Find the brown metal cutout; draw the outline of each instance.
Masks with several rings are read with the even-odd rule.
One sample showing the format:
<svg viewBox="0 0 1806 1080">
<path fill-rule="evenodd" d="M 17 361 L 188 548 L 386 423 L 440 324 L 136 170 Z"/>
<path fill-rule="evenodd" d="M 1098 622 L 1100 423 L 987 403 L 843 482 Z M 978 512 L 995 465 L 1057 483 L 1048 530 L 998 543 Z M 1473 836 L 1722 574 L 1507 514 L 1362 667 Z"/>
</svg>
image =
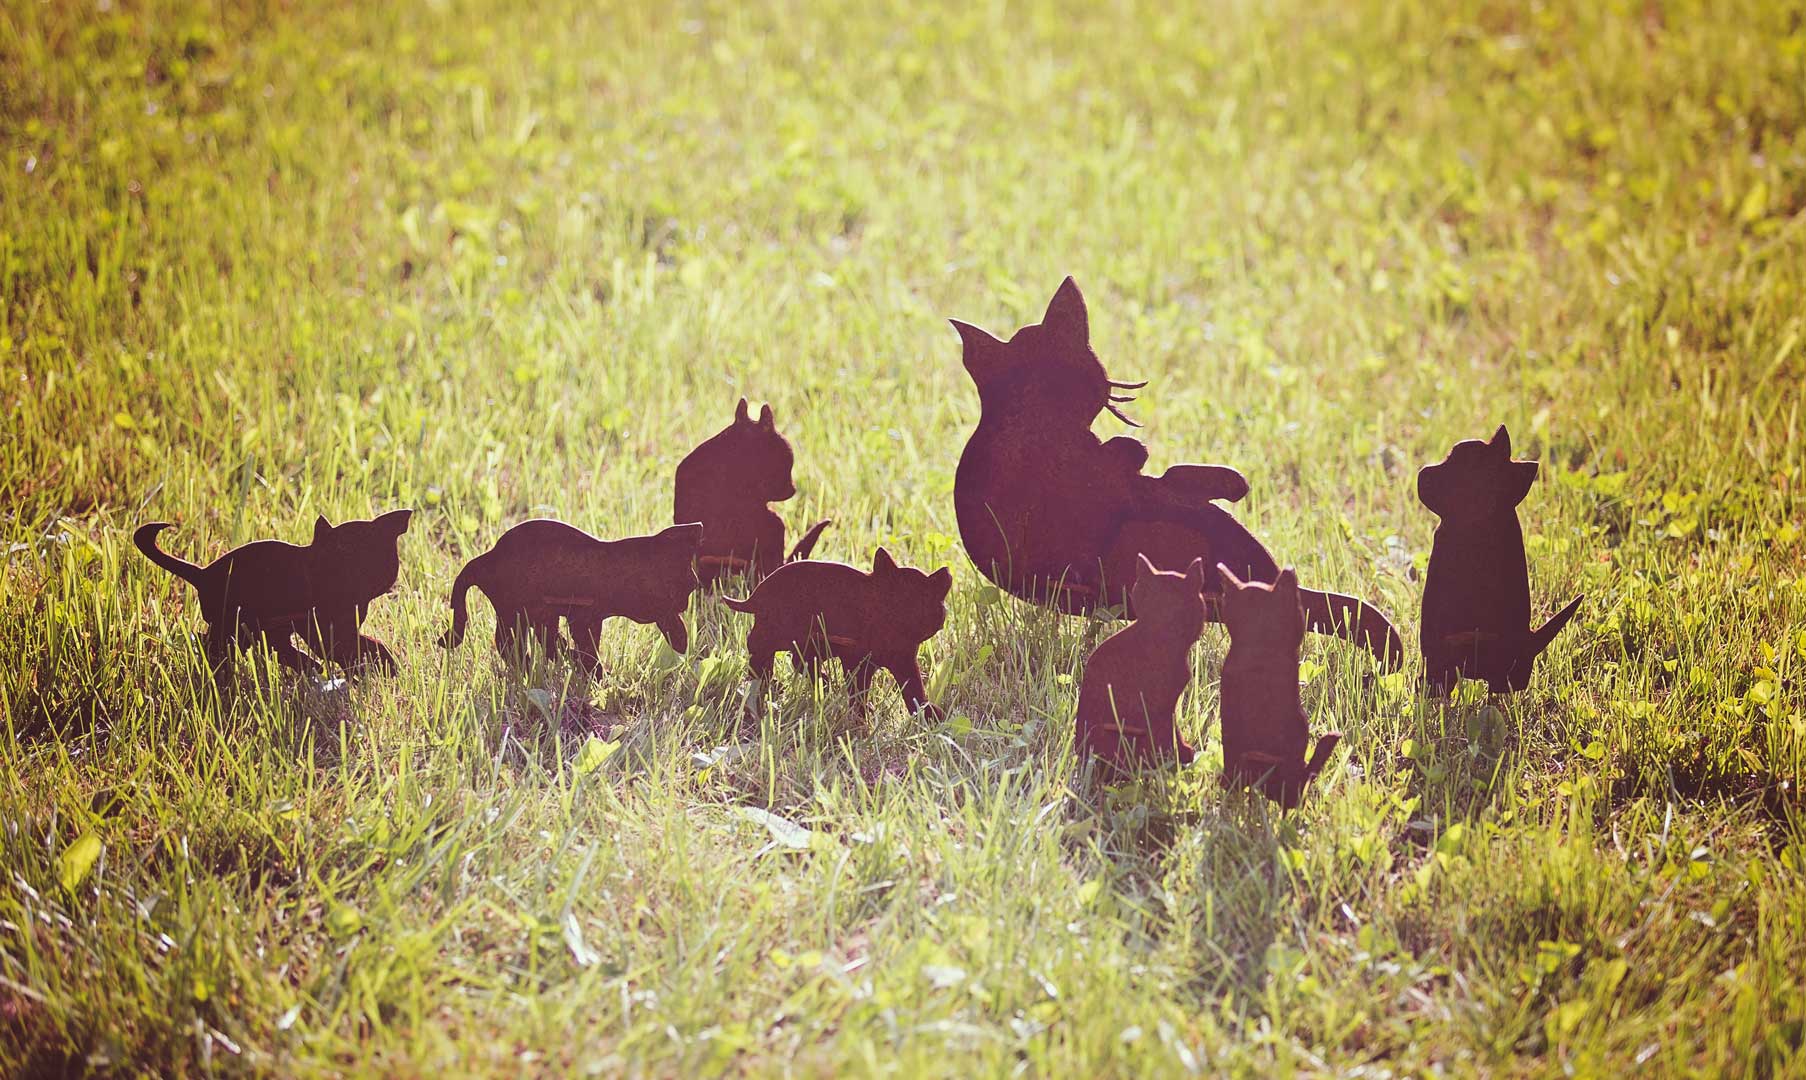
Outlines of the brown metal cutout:
<svg viewBox="0 0 1806 1080">
<path fill-rule="evenodd" d="M 170 523 L 149 523 L 134 531 L 133 542 L 150 561 L 196 587 L 203 617 L 208 624 L 207 650 L 216 668 L 227 660 L 229 644 L 249 649 L 261 636 L 285 666 L 297 670 L 317 669 L 320 661 L 331 661 L 349 672 L 371 663 L 392 672 L 396 662 L 384 644 L 359 632 L 370 603 L 393 588 L 399 573 L 398 540 L 407 531 L 412 509 L 398 509 L 371 520 L 354 520 L 333 527 L 323 516 L 316 519 L 312 543 L 303 547 L 276 540 L 261 540 L 233 549 L 203 568 L 160 550 L 155 539 Z M 298 633 L 318 660 L 311 661 L 296 649 L 291 638 Z"/>
<path fill-rule="evenodd" d="M 1287 810 L 1297 806 L 1307 785 L 1323 769 L 1340 738 L 1339 732 L 1321 735 L 1307 761 L 1309 727 L 1299 696 L 1299 649 L 1307 622 L 1296 577 L 1290 568 L 1280 571 L 1272 584 L 1239 581 L 1227 566 L 1217 567 L 1225 587 L 1220 606 L 1232 641 L 1222 669 L 1220 686 L 1225 788 L 1258 786 L 1267 797 Z"/>
<path fill-rule="evenodd" d="M 712 585 L 720 576 L 749 572 L 757 582 L 784 562 L 807 559 L 828 520 L 819 521 L 806 532 L 785 560 L 785 522 L 766 504 L 791 499 L 796 491 L 792 477 L 793 453 L 789 442 L 776 430 L 771 406 L 764 406 L 757 420 L 750 419 L 747 400 L 741 398 L 732 424 L 694 449 L 676 468 L 674 522 L 701 522 L 706 530 L 696 569 L 702 585 Z"/>
<path fill-rule="evenodd" d="M 556 520 L 536 519 L 519 524 L 502 535 L 491 550 L 469 561 L 457 576 L 451 595 L 453 626 L 440 640 L 441 647 L 454 648 L 462 641 L 467 623 L 466 594 L 473 585 L 487 596 L 496 610 L 495 647 L 506 658 L 516 658 L 522 632 L 536 636 L 548 656 L 556 656 L 562 644 L 558 623 L 561 617 L 569 623 L 580 667 L 587 674 L 595 671 L 602 621 L 614 615 L 657 626 L 673 649 L 684 653 L 689 639 L 683 617 L 697 582 L 693 567 L 705 531 L 700 523 L 675 524 L 654 535 L 606 541 Z"/>
<path fill-rule="evenodd" d="M 877 667 L 891 672 L 911 710 L 920 710 L 939 721 L 943 712 L 928 701 L 918 660 L 918 649 L 944 626 L 951 575 L 946 566 L 931 574 L 897 565 L 885 549 L 878 548 L 870 574 L 843 563 L 810 560 L 787 563 L 774 571 L 745 599 L 723 598 L 729 608 L 756 616 L 747 640 L 751 669 L 756 679 L 769 680 L 777 652 L 790 651 L 795 669 L 816 674 L 827 659 L 837 659 L 851 680 L 854 713 L 864 715 L 865 699 Z"/>
<path fill-rule="evenodd" d="M 1173 762 L 1190 764 L 1195 750 L 1180 737 L 1174 723 L 1175 708 L 1191 677 L 1189 655 L 1206 619 L 1205 572 L 1202 560 L 1194 560 L 1184 574 L 1159 570 L 1143 556 L 1137 556 L 1138 574 L 1132 589 L 1135 621 L 1100 644 L 1088 659 L 1078 701 L 1075 747 L 1081 760 L 1093 759 L 1117 769 Z"/>
<path fill-rule="evenodd" d="M 1421 643 L 1428 682 L 1440 690 L 1450 691 L 1462 677 L 1486 680 L 1492 693 L 1522 691 L 1530 680 L 1535 659 L 1574 615 L 1583 597 L 1578 596 L 1539 629 L 1532 630 L 1527 564 L 1516 506 L 1525 498 L 1538 473 L 1538 462 L 1512 459 L 1509 433 L 1502 424 L 1490 441 L 1467 440 L 1457 443 L 1443 462 L 1422 468 L 1418 475 L 1418 498 L 1440 518 L 1428 567 L 1421 623 Z"/>
<path fill-rule="evenodd" d="M 1142 474 L 1148 455 L 1143 443 L 1125 436 L 1100 441 L 1090 425 L 1106 409 L 1126 423 L 1134 422 L 1120 409 L 1143 384 L 1111 380 L 1089 344 L 1088 316 L 1083 298 L 1071 277 L 1056 292 L 1041 323 L 1021 328 L 1007 343 L 972 325 L 954 321 L 963 343 L 964 364 L 980 392 L 981 418 L 963 452 L 956 475 L 955 502 L 960 534 L 970 558 L 989 579 L 1013 595 L 1075 614 L 1132 603 L 1126 584 L 1134 581 L 1138 554 L 1163 567 L 1204 560 L 1207 596 L 1222 593 L 1215 568 L 1220 562 L 1250 580 L 1273 581 L 1279 568 L 1262 544 L 1215 500 L 1238 501 L 1249 489 L 1240 472 L 1221 465 L 1174 465 L 1157 477 Z M 1403 661 L 1402 643 L 1388 620 L 1376 609 L 1351 597 L 1311 590 L 1299 590 L 1310 628 L 1355 640 L 1392 667 Z"/>
</svg>

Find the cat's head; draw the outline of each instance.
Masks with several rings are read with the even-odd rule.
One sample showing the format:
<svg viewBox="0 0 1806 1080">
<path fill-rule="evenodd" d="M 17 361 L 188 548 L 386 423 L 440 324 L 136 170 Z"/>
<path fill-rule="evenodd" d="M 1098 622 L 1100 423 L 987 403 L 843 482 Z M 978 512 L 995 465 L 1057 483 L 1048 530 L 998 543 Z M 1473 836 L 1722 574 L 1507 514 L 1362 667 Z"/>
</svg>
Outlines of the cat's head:
<svg viewBox="0 0 1806 1080">
<path fill-rule="evenodd" d="M 1223 563 L 1217 569 L 1223 584 L 1221 607 L 1223 621 L 1229 630 L 1233 646 L 1252 646 L 1261 651 L 1270 650 L 1290 655 L 1295 659 L 1306 628 L 1306 619 L 1300 599 L 1298 582 L 1293 568 L 1281 569 L 1272 585 L 1256 581 L 1241 582 Z"/>
<path fill-rule="evenodd" d="M 643 587 L 634 599 L 636 609 L 625 613 L 632 618 L 657 625 L 673 649 L 680 653 L 686 651 L 688 634 L 681 617 L 688 608 L 690 595 L 699 586 L 694 569 L 704 536 L 704 525 L 692 522 L 672 525 L 649 537 L 652 555 L 639 566 Z"/>
<path fill-rule="evenodd" d="M 944 566 L 932 573 L 898 565 L 886 549 L 880 547 L 875 551 L 871 580 L 882 590 L 886 603 L 886 615 L 891 625 L 909 640 L 921 642 L 931 638 L 945 625 L 946 601 L 951 585 L 951 570 Z"/>
<path fill-rule="evenodd" d="M 334 527 L 323 515 L 316 519 L 311 547 L 317 566 L 332 577 L 335 586 L 361 602 L 373 599 L 391 589 L 399 576 L 398 540 L 407 531 L 413 510 L 399 509 L 385 513 L 374 519 L 346 521 Z"/>
<path fill-rule="evenodd" d="M 793 476 L 794 455 L 789 442 L 777 431 L 771 405 L 764 405 L 756 419 L 750 415 L 747 399 L 741 398 L 738 403 L 733 422 L 712 440 L 723 474 L 731 476 L 739 490 L 764 502 L 785 501 L 796 494 Z"/>
<path fill-rule="evenodd" d="M 1442 462 L 1422 468 L 1417 476 L 1420 502 L 1447 522 L 1484 521 L 1511 511 L 1525 498 L 1538 473 L 1537 461 L 1512 459 L 1509 431 L 1501 424 L 1490 441 L 1466 440 L 1457 443 Z"/>
<path fill-rule="evenodd" d="M 1181 634 L 1195 638 L 1202 628 L 1206 612 L 1203 593 L 1206 586 L 1203 559 L 1194 559 L 1184 572 L 1161 571 L 1144 555 L 1137 554 L 1137 578 L 1131 590 L 1130 598 L 1136 623 L 1171 628 Z"/>
<path fill-rule="evenodd" d="M 1139 426 L 1117 407 L 1133 398 L 1115 391 L 1138 389 L 1146 383 L 1113 382 L 1090 345 L 1086 303 L 1072 278 L 1067 277 L 1054 295 L 1040 323 L 1022 327 L 1006 342 L 973 325 L 952 319 L 962 341 L 964 365 L 977 387 L 984 413 L 1022 413 L 1043 418 L 1052 425 L 1087 427 L 1105 409 L 1130 426 Z"/>
</svg>

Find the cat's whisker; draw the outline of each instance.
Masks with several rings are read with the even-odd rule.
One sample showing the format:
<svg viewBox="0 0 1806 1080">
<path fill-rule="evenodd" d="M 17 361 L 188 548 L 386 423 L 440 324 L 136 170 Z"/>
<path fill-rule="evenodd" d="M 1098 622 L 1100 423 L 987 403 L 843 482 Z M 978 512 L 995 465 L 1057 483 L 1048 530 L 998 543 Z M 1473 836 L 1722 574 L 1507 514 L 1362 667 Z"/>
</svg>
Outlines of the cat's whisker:
<svg viewBox="0 0 1806 1080">
<path fill-rule="evenodd" d="M 1121 421 L 1129 426 L 1138 428 L 1142 426 L 1119 409 L 1115 403 L 1106 404 L 1106 408 Z"/>
<path fill-rule="evenodd" d="M 1132 395 L 1110 395 L 1108 398 L 1109 401 L 1119 403 L 1126 403 L 1133 402 L 1136 398 Z"/>
<path fill-rule="evenodd" d="M 1127 382 L 1112 380 L 1106 380 L 1108 386 L 1118 389 L 1125 390 L 1136 390 L 1144 387 L 1148 385 L 1148 380 L 1143 380 L 1139 382 Z"/>
</svg>

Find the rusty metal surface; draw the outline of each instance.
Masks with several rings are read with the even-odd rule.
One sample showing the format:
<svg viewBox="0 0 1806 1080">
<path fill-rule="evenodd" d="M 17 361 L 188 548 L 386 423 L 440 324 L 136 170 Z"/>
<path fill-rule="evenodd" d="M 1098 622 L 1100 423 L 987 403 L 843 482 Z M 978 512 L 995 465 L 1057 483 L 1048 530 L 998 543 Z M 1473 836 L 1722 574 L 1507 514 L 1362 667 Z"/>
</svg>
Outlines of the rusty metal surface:
<svg viewBox="0 0 1806 1080">
<path fill-rule="evenodd" d="M 1225 588 L 1221 602 L 1223 618 L 1232 640 L 1222 669 L 1220 688 L 1224 768 L 1222 783 L 1226 788 L 1255 787 L 1286 810 L 1297 806 L 1308 783 L 1323 769 L 1340 738 L 1339 732 L 1321 735 L 1308 759 L 1309 729 L 1299 694 L 1299 648 L 1307 625 L 1295 573 L 1289 568 L 1280 571 L 1272 584 L 1239 581 L 1229 568 L 1218 567 Z"/>
<path fill-rule="evenodd" d="M 1501 424 L 1490 441 L 1466 440 L 1457 443 L 1443 462 L 1421 468 L 1417 483 L 1420 501 L 1439 517 L 1427 573 L 1420 636 L 1427 680 L 1438 689 L 1450 691 L 1462 677 L 1486 680 L 1493 693 L 1516 692 L 1528 686 L 1535 660 L 1573 616 L 1583 597 L 1578 596 L 1540 628 L 1532 629 L 1527 564 L 1516 506 L 1526 497 L 1539 471 L 1536 460 L 1512 460 L 1509 432 Z"/>
<path fill-rule="evenodd" d="M 723 598 L 730 609 L 755 615 L 747 642 L 751 671 L 759 681 L 770 680 L 777 652 L 789 652 L 796 669 L 816 673 L 829 658 L 839 661 L 850 680 L 855 715 L 864 715 L 866 698 L 875 671 L 881 668 L 892 673 L 909 707 L 939 721 L 943 711 L 928 701 L 918 657 L 919 648 L 944 626 L 951 575 L 947 566 L 930 573 L 897 565 L 885 548 L 877 548 L 870 573 L 842 563 L 809 560 L 787 563 L 765 578 L 746 599 Z"/>
<path fill-rule="evenodd" d="M 1184 573 L 1159 570 L 1144 557 L 1137 556 L 1138 573 L 1131 591 L 1136 614 L 1133 623 L 1099 644 L 1087 661 L 1077 707 L 1075 746 L 1081 761 L 1092 760 L 1116 770 L 1168 763 L 1189 764 L 1195 753 L 1179 734 L 1173 721 L 1177 703 L 1190 682 L 1189 654 L 1206 621 L 1205 570 L 1201 560 L 1194 560 Z"/>
<path fill-rule="evenodd" d="M 952 322 L 962 339 L 964 364 L 978 389 L 982 415 L 962 454 L 956 475 L 955 502 L 961 538 L 974 564 L 995 584 L 1020 598 L 1076 614 L 1122 605 L 1134 609 L 1128 586 L 1135 579 L 1135 557 L 1145 555 L 1157 566 L 1183 566 L 1202 558 L 1209 596 L 1223 591 L 1215 569 L 1220 562 L 1248 580 L 1273 581 L 1279 568 L 1262 544 L 1217 501 L 1238 501 L 1249 489 L 1240 472 L 1222 465 L 1174 465 L 1157 477 L 1142 473 L 1149 454 L 1141 442 L 1125 436 L 1100 441 L 1090 426 L 1105 410 L 1133 425 L 1121 408 L 1143 384 L 1111 379 L 1090 346 L 1087 309 L 1076 284 L 1068 277 L 1055 294 L 1040 323 L 1021 328 L 1006 342 L 967 322 Z M 1299 590 L 1310 628 L 1355 640 L 1392 668 L 1403 660 L 1402 642 L 1384 614 L 1354 598 L 1314 590 Z"/>
<path fill-rule="evenodd" d="M 398 541 L 407 530 L 412 509 L 397 509 L 370 520 L 352 520 L 333 527 L 323 516 L 317 518 L 311 543 L 301 546 L 275 540 L 256 541 L 231 550 L 203 568 L 164 552 L 157 546 L 157 535 L 171 524 L 164 522 L 147 523 L 134 532 L 133 543 L 149 560 L 195 587 L 208 628 L 207 651 L 216 668 L 228 659 L 231 644 L 247 649 L 260 638 L 267 642 L 284 665 L 295 670 L 315 669 L 328 661 L 351 673 L 371 664 L 392 672 L 396 665 L 384 644 L 359 632 L 370 603 L 393 588 L 399 573 Z M 296 649 L 292 639 L 298 634 L 315 658 L 311 660 Z"/>
<path fill-rule="evenodd" d="M 487 552 L 470 560 L 458 574 L 450 597 L 454 623 L 439 643 L 449 649 L 461 643 L 467 624 L 466 593 L 473 586 L 488 597 L 496 612 L 495 648 L 506 659 L 518 658 L 522 634 L 535 635 L 549 658 L 561 652 L 560 618 L 569 624 L 579 665 L 586 674 L 595 671 L 602 621 L 617 616 L 657 627 L 674 650 L 685 652 L 689 639 L 683 617 L 697 582 L 693 567 L 705 531 L 699 522 L 674 525 L 652 535 L 605 541 L 556 520 L 534 519 L 512 527 Z"/>
<path fill-rule="evenodd" d="M 725 575 L 749 573 L 756 583 L 784 562 L 785 523 L 767 504 L 789 500 L 796 492 L 792 476 L 794 456 L 789 442 L 777 431 L 770 405 L 764 405 L 757 419 L 750 418 L 747 399 L 741 398 L 732 424 L 691 451 L 677 467 L 674 489 L 674 522 L 702 522 L 705 532 L 697 563 L 697 575 L 705 587 Z M 808 558 L 821 532 L 831 523 L 825 519 L 809 529 L 788 556 L 788 562 Z"/>
</svg>

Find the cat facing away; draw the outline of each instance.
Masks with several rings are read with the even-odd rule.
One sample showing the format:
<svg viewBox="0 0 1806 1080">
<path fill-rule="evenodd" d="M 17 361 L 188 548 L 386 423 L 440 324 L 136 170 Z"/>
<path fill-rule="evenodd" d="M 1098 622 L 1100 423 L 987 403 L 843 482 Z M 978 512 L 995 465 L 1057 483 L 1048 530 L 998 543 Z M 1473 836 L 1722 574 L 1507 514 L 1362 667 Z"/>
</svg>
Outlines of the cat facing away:
<svg viewBox="0 0 1806 1080">
<path fill-rule="evenodd" d="M 1418 474 L 1418 498 L 1439 517 L 1426 577 L 1420 635 L 1427 680 L 1439 690 L 1451 691 L 1463 676 L 1487 681 L 1493 693 L 1520 691 L 1528 685 L 1536 659 L 1574 615 L 1583 597 L 1578 596 L 1540 628 L 1532 629 L 1527 563 L 1516 507 L 1526 497 L 1539 471 L 1536 460 L 1512 460 L 1509 431 L 1502 424 L 1489 441 L 1465 440 L 1456 444 L 1443 462 L 1423 467 Z"/>
<path fill-rule="evenodd" d="M 1256 787 L 1286 810 L 1297 806 L 1307 785 L 1322 771 L 1340 738 L 1339 732 L 1322 735 L 1309 755 L 1309 722 L 1301 705 L 1299 687 L 1299 648 L 1307 625 L 1296 577 L 1290 568 L 1279 571 L 1272 584 L 1240 581 L 1226 565 L 1217 567 L 1225 586 L 1221 603 L 1231 642 L 1222 668 L 1220 688 L 1224 769 L 1222 780 L 1224 787 Z"/>
<path fill-rule="evenodd" d="M 536 637 L 549 658 L 561 651 L 560 618 L 568 622 L 581 669 L 588 675 L 596 669 L 603 621 L 616 616 L 656 626 L 676 652 L 687 650 L 688 635 L 683 616 L 697 584 L 693 566 L 705 531 L 700 523 L 677 524 L 652 535 L 605 541 L 572 526 L 550 519 L 532 519 L 508 529 L 490 550 L 468 561 L 455 580 L 450 597 L 454 624 L 439 642 L 445 649 L 461 644 L 467 625 L 466 593 L 474 586 L 488 597 L 496 612 L 495 648 L 506 660 L 518 657 L 523 633 Z"/>
<path fill-rule="evenodd" d="M 1206 620 L 1205 573 L 1202 560 L 1194 560 L 1184 573 L 1158 570 L 1145 556 L 1137 556 L 1138 572 L 1132 590 L 1135 621 L 1098 645 L 1087 662 L 1078 700 L 1074 746 L 1082 762 L 1090 758 L 1115 770 L 1162 763 L 1190 764 L 1195 750 L 1179 735 L 1174 720 L 1177 705 L 1191 678 L 1189 656 Z"/>
<path fill-rule="evenodd" d="M 294 670 L 317 669 L 326 660 L 351 673 L 372 664 L 388 672 L 395 669 L 394 657 L 382 643 L 360 632 L 370 604 L 393 587 L 399 575 L 398 540 L 407 530 L 413 510 L 400 508 L 369 520 L 352 520 L 333 526 L 323 515 L 316 519 L 311 544 L 300 546 L 269 538 L 237 547 L 203 567 L 160 550 L 156 539 L 171 523 L 149 522 L 133 532 L 133 544 L 152 562 L 195 587 L 207 626 L 207 652 L 216 669 L 226 661 L 231 644 L 247 649 L 260 639 L 268 643 L 282 664 Z M 293 637 L 299 635 L 315 657 L 312 661 L 294 647 Z"/>
<path fill-rule="evenodd" d="M 705 588 L 724 575 L 748 572 L 756 582 L 785 562 L 808 558 L 829 520 L 814 524 L 785 558 L 785 521 L 767 505 L 788 500 L 797 493 L 792 477 L 794 458 L 790 443 L 777 431 L 770 404 L 764 406 L 756 420 L 750 417 L 747 399 L 741 398 L 732 424 L 691 451 L 677 467 L 674 488 L 674 522 L 701 522 L 705 533 L 696 571 Z"/>
<path fill-rule="evenodd" d="M 729 608 L 755 616 L 747 641 L 751 672 L 761 683 L 772 678 L 776 653 L 790 652 L 795 668 L 816 674 L 829 658 L 837 660 L 850 679 L 854 714 L 863 716 L 873 675 L 879 667 L 892 673 L 910 709 L 941 720 L 943 711 L 928 701 L 918 655 L 920 647 L 944 626 L 951 575 L 947 566 L 930 573 L 898 565 L 886 549 L 879 547 L 870 573 L 842 563 L 808 560 L 784 564 L 763 580 L 746 599 L 723 598 Z"/>
<path fill-rule="evenodd" d="M 955 481 L 955 503 L 960 536 L 973 563 L 995 584 L 1021 598 L 1078 614 L 1134 602 L 1127 586 L 1136 579 L 1136 557 L 1144 555 L 1159 566 L 1184 566 L 1200 558 L 1206 567 L 1206 594 L 1213 598 L 1223 590 L 1214 568 L 1221 562 L 1250 580 L 1273 581 L 1279 568 L 1264 546 L 1217 501 L 1237 501 L 1249 490 L 1240 472 L 1221 465 L 1174 465 L 1157 477 L 1141 472 L 1149 456 L 1143 443 L 1125 436 L 1100 441 L 1090 426 L 1105 410 L 1132 425 L 1120 408 L 1142 384 L 1112 380 L 1090 346 L 1087 308 L 1075 283 L 1068 277 L 1051 300 L 1040 323 L 1021 328 L 1007 342 L 965 322 L 953 321 L 962 341 L 964 364 L 979 392 L 981 417 L 960 458 Z M 1379 610 L 1351 597 L 1312 590 L 1300 590 L 1311 629 L 1348 637 L 1393 668 L 1403 660 L 1402 641 Z"/>
</svg>

